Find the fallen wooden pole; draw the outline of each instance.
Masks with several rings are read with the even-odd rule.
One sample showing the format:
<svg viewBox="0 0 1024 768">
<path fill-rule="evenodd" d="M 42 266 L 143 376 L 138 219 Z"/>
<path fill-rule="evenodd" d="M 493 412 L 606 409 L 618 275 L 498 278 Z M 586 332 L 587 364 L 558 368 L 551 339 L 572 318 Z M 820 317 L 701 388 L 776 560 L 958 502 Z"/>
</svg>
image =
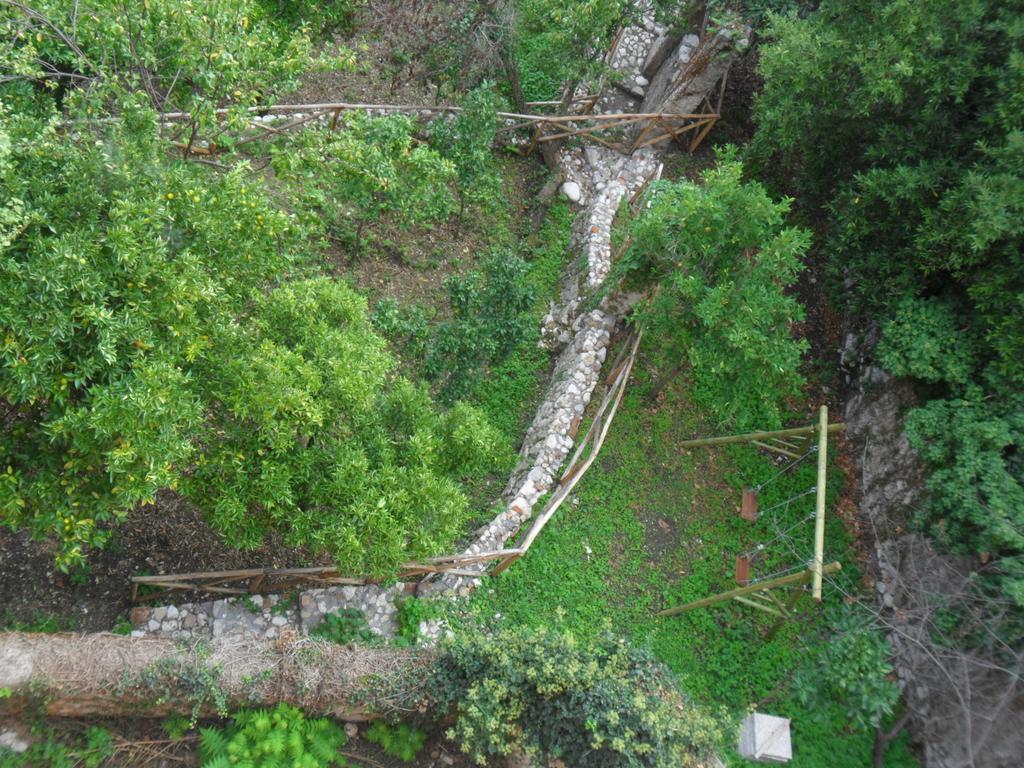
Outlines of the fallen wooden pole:
<svg viewBox="0 0 1024 768">
<path fill-rule="evenodd" d="M 806 583 L 813 578 L 814 571 L 809 569 L 797 573 L 755 583 L 685 604 L 685 605 L 659 611 L 656 616 L 671 616 L 699 608 L 709 606 L 764 591 L 769 589 Z M 833 562 L 824 566 L 822 570 L 826 576 L 841 570 L 841 565 L 837 562 Z"/>
<path fill-rule="evenodd" d="M 681 442 L 676 445 L 681 448 L 729 444 L 758 441 L 781 437 L 817 434 L 820 428 L 819 424 L 773 431 L 766 431 L 727 436 L 694 439 Z M 845 423 L 827 424 L 827 432 L 831 434 L 839 432 L 845 429 Z"/>
</svg>

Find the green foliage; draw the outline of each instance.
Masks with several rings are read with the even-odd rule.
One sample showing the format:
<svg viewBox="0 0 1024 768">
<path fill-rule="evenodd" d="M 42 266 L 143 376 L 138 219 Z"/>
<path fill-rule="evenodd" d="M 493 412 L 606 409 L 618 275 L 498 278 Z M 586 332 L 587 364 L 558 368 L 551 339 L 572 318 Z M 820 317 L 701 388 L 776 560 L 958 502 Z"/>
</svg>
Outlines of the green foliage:
<svg viewBox="0 0 1024 768">
<path fill-rule="evenodd" d="M 397 645 L 403 647 L 415 647 L 420 641 L 420 622 L 433 617 L 437 614 L 431 602 L 411 596 L 407 596 L 397 599 L 397 617 L 398 629 L 393 642 Z"/>
<path fill-rule="evenodd" d="M 412 762 L 423 748 L 426 737 L 426 733 L 405 723 L 390 725 L 382 720 L 375 720 L 364 734 L 367 740 L 378 745 L 390 756 L 395 757 L 405 762 Z"/>
<path fill-rule="evenodd" d="M 655 184 L 643 213 L 629 227 L 632 242 L 618 267 L 627 278 L 660 285 L 654 297 L 640 310 L 639 322 L 664 344 L 670 365 L 690 365 L 696 396 L 713 410 L 720 423 L 733 425 L 737 429 L 770 428 L 780 423 L 784 399 L 796 393 L 801 380 L 797 370 L 806 344 L 791 337 L 791 324 L 803 318 L 800 302 L 784 293 L 801 268 L 800 259 L 809 244 L 809 232 L 783 224 L 789 201 L 775 203 L 760 184 L 742 182 L 742 165 L 726 152 L 717 167 L 704 173 L 701 186 L 688 181 Z"/>
<path fill-rule="evenodd" d="M 191 164 L 163 162 L 154 135 L 144 127 L 153 115 L 126 112 L 126 128 L 111 127 L 104 142 L 58 135 L 54 124 L 11 116 L 0 141 L 0 175 L 9 225 L 0 239 L 0 272 L 4 298 L 0 305 L 0 392 L 11 414 L 0 437 L 3 471 L 0 505 L 6 523 L 42 535 L 56 535 L 60 542 L 58 564 L 67 570 L 83 561 L 85 547 L 104 544 L 111 532 L 101 524 L 119 519 L 135 504 L 151 501 L 159 488 L 176 486 L 177 474 L 192 458 L 202 410 L 188 366 L 210 350 L 211 331 L 243 306 L 250 287 L 290 268 L 292 228 L 284 215 L 272 209 L 239 172 L 212 178 Z"/>
<path fill-rule="evenodd" d="M 527 263 L 513 252 L 495 251 L 482 257 L 479 271 L 450 278 L 446 282 L 452 317 L 433 326 L 426 348 L 423 370 L 428 378 L 438 381 L 444 398 L 448 400 L 466 396 L 481 368 L 508 355 L 524 335 L 534 319 L 527 313 L 533 302 L 533 296 L 526 279 Z"/>
<path fill-rule="evenodd" d="M 492 84 L 484 83 L 466 95 L 461 104 L 462 110 L 450 121 L 444 118 L 435 121 L 431 126 L 430 143 L 441 154 L 455 165 L 461 207 L 463 211 L 467 202 L 481 206 L 485 210 L 495 207 L 500 194 L 501 180 L 492 151 L 492 146 L 498 126 L 496 96 Z"/>
<path fill-rule="evenodd" d="M 35 739 L 25 752 L 17 753 L 0 748 L 0 768 L 101 768 L 115 753 L 114 737 L 107 729 L 90 725 L 81 736 L 73 739 L 61 738 L 53 729 L 45 728 L 34 735 Z"/>
<path fill-rule="evenodd" d="M 405 558 L 423 556 L 445 545 L 458 534 L 470 511 L 457 482 L 486 469 L 495 454 L 495 436 L 478 411 L 460 402 L 443 414 L 434 408 L 426 390 L 405 380 L 385 378 L 392 360 L 369 324 L 364 300 L 339 282 L 321 279 L 288 284 L 256 300 L 251 323 L 229 328 L 219 348 L 229 352 L 209 361 L 207 371 L 221 407 L 210 414 L 218 441 L 207 448 L 187 482 L 187 490 L 212 512 L 212 522 L 238 546 L 257 546 L 266 530 L 279 529 L 290 542 L 312 544 L 331 552 L 345 571 L 387 575 Z"/>
<path fill-rule="evenodd" d="M 310 632 L 310 636 L 321 637 L 340 645 L 346 645 L 352 643 L 372 644 L 380 641 L 380 637 L 372 631 L 368 624 L 364 612 L 354 608 L 344 608 L 324 615 L 323 621 Z"/>
<path fill-rule="evenodd" d="M 582 643 L 567 629 L 517 627 L 488 633 L 474 632 L 459 634 L 446 646 L 431 684 L 432 697 L 443 710 L 456 710 L 458 719 L 448 733 L 478 765 L 495 756 L 505 756 L 518 749 L 538 758 L 558 758 L 570 765 L 617 766 L 672 766 L 696 764 L 720 743 L 721 735 L 716 722 L 683 701 L 668 675 L 652 656 L 609 634 Z"/>
<path fill-rule="evenodd" d="M 908 297 L 898 302 L 892 317 L 883 327 L 883 337 L 877 349 L 878 358 L 884 366 L 898 376 L 910 376 L 930 383 L 945 382 L 965 384 L 972 372 L 974 362 L 969 337 L 964 337 L 958 328 L 955 307 L 936 299 L 921 299 Z"/>
<path fill-rule="evenodd" d="M 127 636 L 131 634 L 133 628 L 130 620 L 124 617 L 118 619 L 112 628 L 111 632 L 118 635 Z"/>
<path fill-rule="evenodd" d="M 517 0 L 515 26 L 513 30 L 512 48 L 519 68 L 523 94 L 527 100 L 548 100 L 561 99 L 564 84 L 593 76 L 602 70 L 600 60 L 592 52 L 605 50 L 630 5 L 622 0 Z"/>
<path fill-rule="evenodd" d="M 221 684 L 222 671 L 218 665 L 208 663 L 209 649 L 201 643 L 194 648 L 194 659 L 187 661 L 170 658 L 160 659 L 136 673 L 125 673 L 114 690 L 118 696 L 128 691 L 142 692 L 147 703 L 158 708 L 169 702 L 179 700 L 183 695 L 191 706 L 188 728 L 194 728 L 203 709 L 211 709 L 223 717 L 227 716 L 227 696 Z"/>
<path fill-rule="evenodd" d="M 318 37 L 327 37 L 332 33 L 346 34 L 351 32 L 356 10 L 360 0 L 332 0 L 326 3 L 315 0 L 261 0 L 267 13 L 281 20 L 290 26 L 307 29 Z"/>
<path fill-rule="evenodd" d="M 312 44 L 306 33 L 289 31 L 269 16 L 265 0 L 164 0 L 160 2 L 95 0 L 71 4 L 57 0 L 38 0 L 30 4 L 34 15 L 10 3 L 0 8 L 0 30 L 13 44 L 0 53 L 0 69 L 52 90 L 66 109 L 97 115 L 114 102 L 145 100 L 153 109 L 191 111 L 197 125 L 207 129 L 215 124 L 213 109 L 228 102 L 236 106 L 228 120 L 242 120 L 242 109 L 274 97 L 268 86 L 279 92 L 289 89 L 313 58 Z"/>
<path fill-rule="evenodd" d="M 445 220 L 455 207 L 449 184 L 457 179 L 456 166 L 432 148 L 413 139 L 414 123 L 411 117 L 400 115 L 371 118 L 360 112 L 348 112 L 342 118 L 336 131 L 325 131 L 321 128 L 312 128 L 274 147 L 274 174 L 288 185 L 291 198 L 300 206 L 311 226 L 325 226 L 328 234 L 349 242 L 357 255 L 361 252 L 364 228 L 388 213 L 403 225 L 436 223 Z"/>
<path fill-rule="evenodd" d="M 26 621 L 17 619 L 8 608 L 0 619 L 0 628 L 4 631 L 11 631 L 35 633 L 55 633 L 74 629 L 74 623 L 65 617 L 45 613 L 38 613 L 30 620 Z"/>
<path fill-rule="evenodd" d="M 0 507 L 7 525 L 59 538 L 58 565 L 67 571 L 81 564 L 89 547 L 103 546 L 117 522 L 136 504 L 151 502 L 159 488 L 179 488 L 209 514 L 212 522 L 235 546 L 256 547 L 267 530 L 280 530 L 290 542 L 332 552 L 345 570 L 385 575 L 401 560 L 447 546 L 469 513 L 459 482 L 489 464 L 495 437 L 478 412 L 462 404 L 441 414 L 423 389 L 389 376 L 393 361 L 369 324 L 364 300 L 340 283 L 326 279 L 297 280 L 263 290 L 300 266 L 303 231 L 247 180 L 244 168 L 216 176 L 193 164 L 165 161 L 151 128 L 152 114 L 129 111 L 123 127 L 111 126 L 106 142 L 58 136 L 55 126 L 21 118 L 9 119 L 0 150 L 7 222 L 0 255 L 3 301 L 0 310 L 0 393 L 11 410 L 0 440 Z"/>
<path fill-rule="evenodd" d="M 528 320 L 523 322 L 523 333 L 514 347 L 503 359 L 492 361 L 487 377 L 475 384 L 471 398 L 487 415 L 488 421 L 514 442 L 520 440 L 525 421 L 532 417 L 532 408 L 540 396 L 540 388 L 550 364 L 550 353 L 540 345 L 540 322 L 551 301 L 557 298 L 559 277 L 570 253 L 570 233 L 573 215 L 568 201 L 555 202 L 549 209 L 532 248 L 527 255 L 526 288 L 533 297 Z"/>
<path fill-rule="evenodd" d="M 934 400 L 910 413 L 906 426 L 908 436 L 930 469 L 927 482 L 931 497 L 919 513 L 919 520 L 931 534 L 953 551 L 965 553 L 986 552 L 998 558 L 990 572 L 1006 595 L 1024 607 L 1024 530 L 1021 525 L 1024 493 L 1024 400 L 1019 391 L 990 399 L 979 388 L 969 387 L 961 398 Z"/>
<path fill-rule="evenodd" d="M 227 768 L 234 765 L 249 765 L 255 768 L 282 768 L 287 765 L 301 768 L 326 768 L 330 766 L 346 766 L 346 761 L 338 750 L 347 743 L 345 733 L 336 723 L 325 718 L 310 719 L 301 710 L 286 704 L 279 704 L 272 710 L 244 710 L 235 714 L 231 725 L 223 729 L 210 727 L 201 729 L 199 757 L 201 768 Z"/>
<path fill-rule="evenodd" d="M 929 466 L 931 497 L 920 520 L 962 550 L 978 548 L 1006 558 L 994 571 L 1016 570 L 1021 552 L 1021 473 L 1014 447 L 1019 441 L 1017 394 L 1024 376 L 1024 314 L 1020 310 L 1024 286 L 1024 88 L 1020 3 L 974 0 L 964 3 L 830 0 L 804 18 L 775 17 L 759 62 L 766 86 L 755 107 L 759 127 L 751 153 L 763 167 L 779 167 L 794 181 L 806 208 L 829 216 L 822 246 L 849 311 L 889 318 L 878 356 L 892 371 L 921 379 L 927 403 L 907 426 Z M 1019 595 L 1021 588 L 1000 577 L 1003 586 Z"/>
<path fill-rule="evenodd" d="M 175 713 L 170 715 L 161 722 L 161 727 L 165 734 L 171 739 L 181 739 L 192 727 L 188 718 L 178 713 Z"/>
<path fill-rule="evenodd" d="M 893 668 L 888 659 L 891 654 L 891 648 L 880 629 L 856 614 L 853 609 L 844 608 L 832 623 L 829 636 L 806 650 L 805 659 L 794 677 L 793 686 L 797 698 L 809 711 L 820 715 L 829 711 L 829 705 L 841 706 L 850 722 L 862 729 L 875 728 L 892 712 L 901 695 L 899 686 L 892 677 Z"/>
</svg>

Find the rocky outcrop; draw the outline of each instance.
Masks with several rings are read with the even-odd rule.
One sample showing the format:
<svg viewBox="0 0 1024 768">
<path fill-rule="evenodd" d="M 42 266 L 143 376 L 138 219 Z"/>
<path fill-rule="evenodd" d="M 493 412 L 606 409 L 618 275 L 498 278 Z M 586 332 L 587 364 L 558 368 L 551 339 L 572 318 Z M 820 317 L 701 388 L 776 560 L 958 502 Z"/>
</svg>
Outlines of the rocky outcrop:
<svg viewBox="0 0 1024 768">
<path fill-rule="evenodd" d="M 877 340 L 877 328 L 866 333 L 848 335 L 843 354 L 849 389 L 844 414 L 861 490 L 860 511 L 873 536 L 873 562 L 880 616 L 893 646 L 895 665 L 910 716 L 909 727 L 928 768 L 1005 768 L 1020 765 L 1024 747 L 1024 686 L 1020 685 L 1021 653 L 1000 651 L 997 645 L 986 648 L 947 635 L 940 617 L 961 611 L 969 618 L 988 597 L 979 593 L 975 581 L 979 559 L 941 554 L 924 535 L 912 530 L 911 519 L 925 495 L 923 468 L 903 429 L 906 413 L 917 404 L 917 395 L 909 381 L 897 379 L 872 363 L 870 354 Z M 983 615 L 981 633 L 989 628 Z"/>
</svg>

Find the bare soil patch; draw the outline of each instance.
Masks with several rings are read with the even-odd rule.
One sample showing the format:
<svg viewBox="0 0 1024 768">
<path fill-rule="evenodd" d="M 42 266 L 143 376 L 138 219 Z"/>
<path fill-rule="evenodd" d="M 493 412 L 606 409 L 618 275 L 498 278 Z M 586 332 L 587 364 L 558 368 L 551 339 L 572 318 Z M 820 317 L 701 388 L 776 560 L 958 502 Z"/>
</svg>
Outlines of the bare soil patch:
<svg viewBox="0 0 1024 768">
<path fill-rule="evenodd" d="M 109 631 L 130 608 L 130 576 L 263 567 L 292 567 L 330 564 L 330 559 L 298 548 L 287 547 L 279 536 L 269 536 L 259 549 L 243 551 L 232 547 L 204 520 L 202 513 L 174 492 L 160 492 L 154 505 L 136 508 L 115 531 L 114 538 L 106 548 L 90 553 L 88 570 L 68 576 L 54 569 L 54 552 L 49 542 L 32 540 L 24 533 L 0 529 L 0 625 L 23 624 L 38 625 L 43 619 L 51 618 L 49 629 L 78 629 L 84 631 Z M 183 591 L 181 601 L 191 598 Z"/>
</svg>

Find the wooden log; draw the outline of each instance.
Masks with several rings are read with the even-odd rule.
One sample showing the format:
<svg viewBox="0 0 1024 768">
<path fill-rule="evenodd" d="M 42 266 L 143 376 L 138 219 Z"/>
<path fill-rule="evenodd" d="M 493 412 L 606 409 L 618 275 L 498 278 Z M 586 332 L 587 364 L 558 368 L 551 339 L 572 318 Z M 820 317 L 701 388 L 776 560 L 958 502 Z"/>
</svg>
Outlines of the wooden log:
<svg viewBox="0 0 1024 768">
<path fill-rule="evenodd" d="M 215 701 L 220 698 L 230 709 L 289 702 L 313 714 L 358 720 L 414 707 L 422 701 L 424 687 L 434 657 L 431 650 L 342 646 L 318 639 L 302 638 L 272 642 L 246 641 L 217 641 L 207 646 L 189 648 L 169 638 L 133 638 L 110 634 L 54 634 L 0 633 L 0 690 L 10 690 L 10 695 L 0 699 L 0 714 L 18 715 L 39 706 L 47 715 L 62 717 L 126 716 L 137 717 L 164 717 L 171 713 L 217 715 Z M 376 702 L 373 712 L 365 706 L 368 701 Z"/>
<path fill-rule="evenodd" d="M 738 443 L 769 439 L 780 437 L 817 434 L 820 425 L 814 425 L 771 431 L 766 431 L 717 437 L 692 439 L 678 443 L 677 447 L 683 448 Z M 835 423 L 827 425 L 827 432 L 831 434 L 842 431 L 846 425 L 842 423 Z"/>
<path fill-rule="evenodd" d="M 813 570 L 806 570 L 793 574 L 787 575 L 741 587 L 682 605 L 658 612 L 656 616 L 669 616 L 731 600 L 737 597 L 742 597 L 773 588 L 803 584 L 812 580 L 814 574 Z M 837 562 L 827 564 L 823 569 L 823 574 L 831 574 L 841 570 L 841 565 Z"/>
</svg>

